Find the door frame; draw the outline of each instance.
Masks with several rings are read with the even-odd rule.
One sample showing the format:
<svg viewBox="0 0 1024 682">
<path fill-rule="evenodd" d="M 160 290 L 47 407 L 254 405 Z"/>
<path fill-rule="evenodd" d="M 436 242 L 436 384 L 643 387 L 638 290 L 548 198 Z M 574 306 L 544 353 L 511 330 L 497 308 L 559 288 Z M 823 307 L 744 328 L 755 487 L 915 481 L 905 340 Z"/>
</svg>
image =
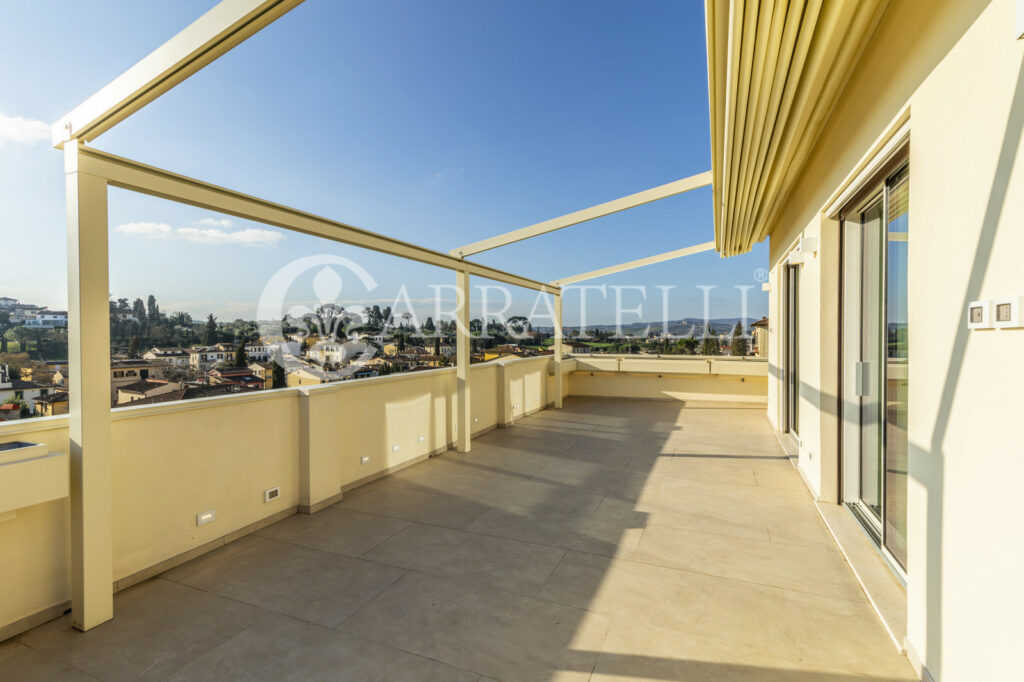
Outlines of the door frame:
<svg viewBox="0 0 1024 682">
<path fill-rule="evenodd" d="M 879 492 L 880 518 L 864 508 L 860 498 L 860 460 L 863 450 L 858 447 L 856 453 L 848 453 L 846 446 L 847 418 L 846 392 L 849 387 L 846 374 L 848 352 L 846 319 L 847 259 L 851 256 L 847 248 L 848 217 L 860 214 L 881 197 L 883 209 L 881 230 L 883 239 L 887 239 L 887 222 L 889 207 L 888 179 L 909 164 L 909 128 L 899 138 L 899 144 L 888 149 L 886 154 L 877 158 L 864 178 L 853 190 L 845 193 L 841 206 L 832 213 L 832 218 L 837 221 L 840 247 L 839 285 L 838 386 L 837 404 L 839 412 L 838 436 L 839 499 L 850 511 L 873 540 L 879 552 L 900 580 L 906 583 L 906 570 L 885 546 L 884 531 L 886 508 L 886 478 L 884 474 L 886 463 L 886 410 L 881 410 L 880 439 L 880 464 L 883 468 L 881 488 Z M 880 317 L 880 332 L 883 344 L 879 372 L 880 399 L 884 401 L 886 381 L 886 364 L 884 354 L 886 308 L 888 304 L 887 283 L 888 242 L 884 242 L 878 265 L 882 289 Z M 863 272 L 862 251 L 856 255 L 859 272 Z M 863 279 L 862 274 L 857 287 L 863 292 Z M 857 338 L 863 338 L 862 327 L 858 331 Z M 859 345 L 856 356 L 860 357 L 862 351 Z"/>
</svg>

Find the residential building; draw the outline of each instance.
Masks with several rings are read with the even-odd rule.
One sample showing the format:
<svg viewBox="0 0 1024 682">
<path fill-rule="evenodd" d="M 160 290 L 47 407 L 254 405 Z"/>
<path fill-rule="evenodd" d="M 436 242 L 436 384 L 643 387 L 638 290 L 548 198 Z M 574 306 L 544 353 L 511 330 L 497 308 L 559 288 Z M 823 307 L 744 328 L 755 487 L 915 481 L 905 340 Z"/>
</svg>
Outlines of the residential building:
<svg viewBox="0 0 1024 682">
<path fill-rule="evenodd" d="M 0 422 L 17 420 L 21 419 L 21 405 L 12 403 L 0 404 Z"/>
<path fill-rule="evenodd" d="M 117 388 L 115 405 L 121 405 L 179 390 L 183 387 L 180 383 L 160 380 L 145 379 L 121 386 Z"/>
<path fill-rule="evenodd" d="M 190 354 L 188 350 L 177 348 L 165 348 L 153 347 L 144 353 L 142 357 L 147 360 L 163 362 L 170 366 L 181 368 L 186 368 L 190 367 Z"/>
<path fill-rule="evenodd" d="M 171 391 L 155 395 L 132 402 L 131 406 L 136 407 L 173 402 L 233 395 L 247 390 L 237 384 L 223 384 L 221 385 L 202 385 L 198 386 L 190 385 Z"/>
<path fill-rule="evenodd" d="M 28 320 L 34 319 L 37 313 L 45 309 L 46 307 L 29 304 L 15 303 L 6 308 L 10 312 L 9 319 L 12 324 L 21 325 L 25 325 Z"/>
<path fill-rule="evenodd" d="M 264 387 L 268 389 L 272 387 L 273 369 L 276 363 L 269 361 L 251 361 L 248 366 L 249 371 L 264 382 Z"/>
<path fill-rule="evenodd" d="M 814 28 L 801 28 L 796 43 L 784 42 L 776 64 L 793 64 L 787 72 L 759 60 L 766 45 L 780 45 L 774 23 L 757 22 L 721 2 L 708 3 L 713 186 L 717 249 L 724 257 L 745 252 L 765 239 L 770 253 L 768 415 L 810 489 L 894 638 L 922 677 L 938 680 L 992 680 L 1017 676 L 1024 586 L 1019 579 L 1024 543 L 1009 520 L 1019 517 L 1018 491 L 1024 467 L 1016 424 L 1020 418 L 1019 386 L 1024 373 L 1019 311 L 1024 290 L 1024 233 L 1019 224 L 1024 198 L 1024 6 L 1013 0 L 826 2 Z M 753 92 L 802 92 L 811 95 L 763 101 L 753 116 Z M 874 552 L 856 549 L 868 537 Z"/>
<path fill-rule="evenodd" d="M 261 341 L 257 342 L 245 343 L 247 358 L 251 361 L 266 361 L 270 359 L 272 350 L 271 346 Z"/>
<path fill-rule="evenodd" d="M 207 373 L 208 382 L 212 385 L 225 384 L 233 384 L 248 388 L 259 390 L 264 389 L 269 387 L 268 381 L 247 367 L 243 368 L 222 368 L 211 370 Z"/>
<path fill-rule="evenodd" d="M 314 368 L 308 368 L 302 367 L 294 368 L 290 367 L 286 369 L 286 385 L 289 387 L 316 385 L 328 383 L 328 380 L 322 371 L 318 371 Z"/>
<path fill-rule="evenodd" d="M 46 395 L 52 391 L 52 386 L 11 377 L 11 372 L 8 365 L 0 365 L 0 403 L 8 403 L 18 401 L 31 405 L 34 399 Z"/>
<path fill-rule="evenodd" d="M 769 348 L 769 319 L 765 317 L 751 324 L 751 334 L 753 342 L 753 349 L 756 357 L 767 357 Z"/>
<path fill-rule="evenodd" d="M 188 349 L 189 361 L 189 366 L 194 370 L 204 372 L 218 364 L 234 362 L 235 348 L 228 344 L 220 343 L 211 346 L 199 346 Z"/>
<path fill-rule="evenodd" d="M 338 366 L 344 366 L 354 359 L 361 357 L 368 353 L 372 356 L 376 351 L 375 347 L 362 341 L 352 339 L 344 341 L 338 341 L 322 340 L 315 343 L 307 350 L 305 356 L 307 360 L 323 365 L 326 364 Z"/>
<path fill-rule="evenodd" d="M 68 324 L 67 311 L 52 311 L 44 309 L 34 313 L 23 322 L 24 326 L 28 328 L 40 328 L 45 329 L 66 328 Z"/>
<path fill-rule="evenodd" d="M 593 349 L 589 344 L 577 341 L 572 340 L 563 342 L 563 346 L 572 354 L 585 355 L 591 354 Z"/>
<path fill-rule="evenodd" d="M 7 309 L 12 308 L 19 304 L 19 300 L 8 297 L 0 297 L 0 308 Z"/>
<path fill-rule="evenodd" d="M 64 391 L 57 391 L 33 398 L 34 410 L 35 416 L 54 416 L 68 414 L 69 410 L 69 394 Z"/>
<path fill-rule="evenodd" d="M 122 387 L 142 380 L 151 379 L 164 379 L 164 371 L 167 365 L 159 361 L 140 359 L 131 359 L 129 360 L 118 360 L 110 362 L 110 381 L 111 401 L 117 401 L 117 390 Z"/>
</svg>

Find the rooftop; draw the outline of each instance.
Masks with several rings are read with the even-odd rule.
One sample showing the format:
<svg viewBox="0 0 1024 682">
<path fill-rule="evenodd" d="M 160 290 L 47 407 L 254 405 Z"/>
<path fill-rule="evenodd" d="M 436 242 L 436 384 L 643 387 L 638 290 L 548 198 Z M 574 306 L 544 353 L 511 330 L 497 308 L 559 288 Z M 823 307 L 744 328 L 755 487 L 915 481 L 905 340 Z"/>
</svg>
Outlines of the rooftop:
<svg viewBox="0 0 1024 682">
<path fill-rule="evenodd" d="M 810 496 L 771 431 L 762 406 L 569 398 L 562 410 L 546 410 L 475 439 L 472 453 L 448 452 L 346 493 L 344 500 L 313 515 L 293 515 L 116 595 L 114 620 L 84 633 L 73 630 L 67 615 L 0 645 L 0 679 L 224 678 L 517 680 L 606 679 L 796 680 L 913 679 L 910 666 L 892 644 L 812 504 Z"/>
<path fill-rule="evenodd" d="M 168 382 L 164 381 L 142 380 L 118 387 L 118 391 L 129 393 L 145 393 L 153 389 L 167 386 Z"/>
</svg>

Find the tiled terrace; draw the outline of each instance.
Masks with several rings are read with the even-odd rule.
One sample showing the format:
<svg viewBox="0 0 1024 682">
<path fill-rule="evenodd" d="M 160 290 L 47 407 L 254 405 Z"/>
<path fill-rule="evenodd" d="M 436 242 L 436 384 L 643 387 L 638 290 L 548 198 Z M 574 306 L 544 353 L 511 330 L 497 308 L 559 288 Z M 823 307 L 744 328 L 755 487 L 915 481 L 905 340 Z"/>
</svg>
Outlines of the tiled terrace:
<svg viewBox="0 0 1024 682">
<path fill-rule="evenodd" d="M 569 398 L 564 410 L 547 410 L 474 440 L 472 453 L 439 456 L 347 494 L 343 501 L 312 516 L 296 515 L 117 595 L 114 620 L 85 634 L 71 630 L 68 615 L 0 646 L 0 679 L 534 680 L 811 680 L 912 679 L 911 667 L 896 651 L 814 509 L 810 496 L 773 436 L 761 407 Z"/>
</svg>

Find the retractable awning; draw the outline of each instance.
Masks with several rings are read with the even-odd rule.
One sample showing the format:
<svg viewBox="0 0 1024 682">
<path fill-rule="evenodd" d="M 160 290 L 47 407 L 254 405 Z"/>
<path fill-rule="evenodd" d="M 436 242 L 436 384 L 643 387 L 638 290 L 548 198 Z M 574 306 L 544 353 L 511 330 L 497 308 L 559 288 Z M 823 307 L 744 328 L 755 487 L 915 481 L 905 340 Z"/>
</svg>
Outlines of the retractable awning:
<svg viewBox="0 0 1024 682">
<path fill-rule="evenodd" d="M 888 0 L 707 0 L 706 5 L 714 210 L 716 248 L 724 257 L 745 253 L 770 233 L 781 209 L 888 4 Z"/>
</svg>

